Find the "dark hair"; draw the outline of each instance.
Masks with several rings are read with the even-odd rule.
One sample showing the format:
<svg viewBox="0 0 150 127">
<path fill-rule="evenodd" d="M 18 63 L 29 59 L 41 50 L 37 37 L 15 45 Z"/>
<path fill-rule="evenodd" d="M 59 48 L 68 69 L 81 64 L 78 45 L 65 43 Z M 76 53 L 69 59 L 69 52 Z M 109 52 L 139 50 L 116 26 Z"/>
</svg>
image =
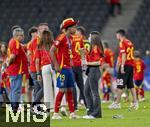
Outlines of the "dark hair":
<svg viewBox="0 0 150 127">
<path fill-rule="evenodd" d="M 93 31 L 89 34 L 91 34 L 91 45 L 97 45 L 101 50 L 104 55 L 104 50 L 101 40 L 100 33 L 97 31 Z"/>
<path fill-rule="evenodd" d="M 37 26 L 39 27 L 40 26 L 44 26 L 42 25 L 48 26 L 48 23 L 41 23 Z"/>
<path fill-rule="evenodd" d="M 142 58 L 141 57 L 141 52 L 139 50 L 135 50 L 134 53 L 134 57 Z"/>
<path fill-rule="evenodd" d="M 38 31 L 38 28 L 36 26 L 32 26 L 28 31 L 28 34 L 31 38 L 31 34 L 34 33 Z"/>
<path fill-rule="evenodd" d="M 103 43 L 104 47 L 105 48 L 109 48 L 109 46 L 107 42 L 105 42 Z"/>
<path fill-rule="evenodd" d="M 38 46 L 39 50 L 42 46 L 46 47 L 44 48 L 49 51 L 51 46 L 52 46 L 53 40 L 54 40 L 52 31 L 48 30 L 50 31 L 44 30 L 40 39 L 40 42 Z"/>
<path fill-rule="evenodd" d="M 15 25 L 11 27 L 11 31 L 15 30 L 17 28 L 21 28 L 19 25 Z"/>
<path fill-rule="evenodd" d="M 82 35 L 85 35 L 86 33 L 86 29 L 82 26 L 78 26 L 77 29 L 77 31 L 80 31 Z"/>
<path fill-rule="evenodd" d="M 115 32 L 119 34 L 122 36 L 126 36 L 126 33 L 124 29 L 120 29 Z"/>
</svg>

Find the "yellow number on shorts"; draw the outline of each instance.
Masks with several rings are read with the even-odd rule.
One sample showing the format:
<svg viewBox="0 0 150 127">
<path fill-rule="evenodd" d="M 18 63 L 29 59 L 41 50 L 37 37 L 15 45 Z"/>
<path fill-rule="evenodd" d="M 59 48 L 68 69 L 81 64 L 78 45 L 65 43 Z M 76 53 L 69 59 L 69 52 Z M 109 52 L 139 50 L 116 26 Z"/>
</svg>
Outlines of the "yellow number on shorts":
<svg viewBox="0 0 150 127">
<path fill-rule="evenodd" d="M 66 75 L 62 74 L 60 76 L 61 81 L 64 82 L 65 80 L 65 76 Z"/>
<path fill-rule="evenodd" d="M 127 60 L 133 60 L 134 59 L 133 52 L 134 48 L 133 47 L 129 48 L 131 47 L 127 48 Z"/>
</svg>

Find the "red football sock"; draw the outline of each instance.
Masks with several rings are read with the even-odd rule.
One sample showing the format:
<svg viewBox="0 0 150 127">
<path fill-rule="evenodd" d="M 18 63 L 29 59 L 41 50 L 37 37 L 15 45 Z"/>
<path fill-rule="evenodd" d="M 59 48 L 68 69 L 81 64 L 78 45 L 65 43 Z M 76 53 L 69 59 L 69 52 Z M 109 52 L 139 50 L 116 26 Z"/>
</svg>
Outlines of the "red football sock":
<svg viewBox="0 0 150 127">
<path fill-rule="evenodd" d="M 109 101 L 109 93 L 107 93 L 106 100 Z"/>
<path fill-rule="evenodd" d="M 73 93 L 71 90 L 67 90 L 66 95 L 66 99 L 68 103 L 69 110 L 70 112 L 74 112 L 74 106 Z"/>
<path fill-rule="evenodd" d="M 143 88 L 140 88 L 140 94 L 141 98 L 144 98 L 144 92 Z"/>
<path fill-rule="evenodd" d="M 139 91 L 139 88 L 134 89 L 136 90 L 136 95 L 138 100 Z"/>
<path fill-rule="evenodd" d="M 55 102 L 55 109 L 54 109 L 57 114 L 59 111 L 60 106 L 62 99 L 64 95 L 64 92 L 60 91 L 57 93 L 57 94 Z"/>
<path fill-rule="evenodd" d="M 103 100 L 107 100 L 107 93 L 104 93 L 103 98 Z"/>
</svg>

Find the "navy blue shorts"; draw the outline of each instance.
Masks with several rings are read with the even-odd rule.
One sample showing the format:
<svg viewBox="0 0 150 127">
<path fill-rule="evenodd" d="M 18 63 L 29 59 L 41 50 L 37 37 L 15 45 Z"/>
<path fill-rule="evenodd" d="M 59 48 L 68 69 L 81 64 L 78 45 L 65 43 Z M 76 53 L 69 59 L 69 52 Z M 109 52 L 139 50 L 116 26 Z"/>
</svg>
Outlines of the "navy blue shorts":
<svg viewBox="0 0 150 127">
<path fill-rule="evenodd" d="M 137 87 L 142 86 L 143 82 L 143 80 L 134 80 L 134 82 Z"/>
<path fill-rule="evenodd" d="M 75 87 L 75 82 L 72 69 L 70 68 L 63 68 L 57 78 L 57 87 L 60 88 L 71 88 Z"/>
</svg>

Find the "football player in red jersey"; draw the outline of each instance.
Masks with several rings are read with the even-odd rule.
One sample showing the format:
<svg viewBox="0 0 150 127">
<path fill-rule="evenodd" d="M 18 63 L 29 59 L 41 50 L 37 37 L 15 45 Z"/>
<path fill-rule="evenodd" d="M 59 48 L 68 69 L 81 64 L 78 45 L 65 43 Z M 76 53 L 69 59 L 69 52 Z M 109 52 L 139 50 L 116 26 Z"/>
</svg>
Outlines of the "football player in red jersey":
<svg viewBox="0 0 150 127">
<path fill-rule="evenodd" d="M 110 86 L 112 94 L 113 100 L 115 98 L 115 94 L 116 94 L 114 86 L 115 85 L 111 82 L 113 81 L 114 67 L 114 52 L 109 48 L 109 44 L 106 42 L 102 43 L 104 44 L 104 59 L 105 63 L 109 65 L 109 69 L 108 73 L 110 73 L 111 79 Z"/>
<path fill-rule="evenodd" d="M 109 70 L 110 72 L 109 65 L 108 64 L 104 64 L 102 68 L 102 72 L 101 85 L 102 90 L 103 94 L 103 98 L 102 102 L 104 103 L 109 101 L 110 97 L 111 87 L 110 89 L 111 85 L 111 78 L 112 78 L 110 73 Z"/>
<path fill-rule="evenodd" d="M 116 34 L 117 39 L 120 41 L 119 46 L 120 50 L 119 53 L 119 57 L 120 61 L 117 61 L 117 65 L 119 69 L 118 71 L 117 80 L 117 88 L 116 93 L 117 91 L 117 97 L 116 101 L 112 103 L 109 107 L 111 109 L 116 109 L 121 108 L 120 102 L 122 93 L 123 93 L 123 89 L 126 87 L 131 90 L 132 95 L 133 99 L 133 102 L 131 103 L 131 107 L 137 110 L 139 106 L 138 105 L 137 99 L 136 97 L 136 93 L 133 82 L 133 74 L 134 58 L 134 47 L 132 42 L 126 38 L 125 30 L 121 29 L 117 31 Z"/>
<path fill-rule="evenodd" d="M 83 61 L 82 61 L 84 57 L 84 46 L 83 37 L 81 35 L 74 33 L 71 35 L 72 49 L 72 63 L 73 63 L 72 67 L 74 74 L 75 82 L 76 82 L 78 87 L 80 91 L 81 98 L 84 100 L 84 104 L 86 105 L 86 103 L 84 95 L 84 86 L 82 72 L 82 67 Z M 77 101 L 76 86 L 74 89 L 74 101 L 75 109 L 76 111 L 78 107 L 77 106 Z"/>
<path fill-rule="evenodd" d="M 9 102 L 9 98 L 8 95 L 10 91 L 10 84 L 9 77 L 6 72 L 6 67 L 7 53 L 7 47 L 6 43 L 2 43 L 0 49 L 0 60 L 1 64 L 2 64 L 0 69 L 1 71 L 0 76 L 1 74 L 0 87 L 0 92 L 2 95 L 4 102 L 4 104 L 8 102 Z"/>
<path fill-rule="evenodd" d="M 141 59 L 141 55 L 139 51 L 138 50 L 134 51 L 134 59 L 135 57 L 134 62 L 134 74 L 133 78 L 134 76 L 134 80 L 136 91 L 137 97 L 137 99 L 140 94 L 141 99 L 140 97 L 140 101 L 144 101 L 145 100 L 144 95 L 144 89 L 142 88 L 143 86 L 144 73 L 145 67 L 144 61 Z"/>
<path fill-rule="evenodd" d="M 32 102 L 32 98 L 34 86 L 33 79 L 32 80 L 30 73 L 29 75 L 29 79 L 27 93 L 28 97 L 28 101 L 31 102 Z M 38 28 L 36 26 L 33 26 L 28 30 L 28 34 L 31 39 L 27 44 L 27 49 L 28 51 L 28 47 L 33 39 L 37 36 L 38 32 Z M 29 61 L 29 60 L 28 59 L 28 61 Z"/>
<path fill-rule="evenodd" d="M 59 92 L 57 94 L 55 102 L 55 109 L 52 119 L 61 119 L 61 116 L 58 114 L 61 102 L 64 95 L 65 93 L 66 97 L 66 101 L 67 100 L 70 113 L 70 118 L 78 118 L 78 117 L 75 113 L 73 95 L 73 88 L 75 84 L 74 79 L 72 68 L 72 49 L 71 38 L 71 34 L 75 32 L 76 30 L 77 21 L 76 23 L 72 18 L 68 18 L 62 22 L 62 29 L 65 29 L 65 33 L 58 35 L 53 45 L 52 46 L 50 51 L 51 59 L 54 64 L 55 69 L 57 72 L 57 87 L 59 88 Z"/>
</svg>

